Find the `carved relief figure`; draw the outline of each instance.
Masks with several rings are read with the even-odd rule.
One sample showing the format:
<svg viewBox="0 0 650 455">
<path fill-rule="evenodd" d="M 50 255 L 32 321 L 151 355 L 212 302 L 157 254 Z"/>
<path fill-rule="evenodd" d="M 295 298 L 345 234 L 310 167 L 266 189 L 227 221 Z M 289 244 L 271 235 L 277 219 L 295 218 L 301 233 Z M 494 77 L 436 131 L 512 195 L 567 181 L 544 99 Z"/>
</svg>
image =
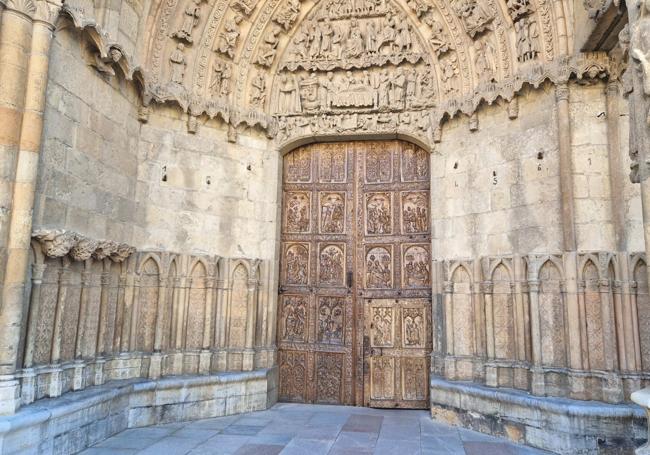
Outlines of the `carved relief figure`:
<svg viewBox="0 0 650 455">
<path fill-rule="evenodd" d="M 405 251 L 404 258 L 404 267 L 405 287 L 426 287 L 430 285 L 430 266 L 429 264 L 430 258 L 428 250 L 422 246 L 412 246 Z"/>
<path fill-rule="evenodd" d="M 246 16 L 250 16 L 257 4 L 259 0 L 234 0 L 232 4 L 233 8 L 240 11 Z"/>
<path fill-rule="evenodd" d="M 286 31 L 290 30 L 299 15 L 301 5 L 299 0 L 287 0 L 279 10 L 273 20 L 277 23 L 281 25 Z"/>
<path fill-rule="evenodd" d="M 474 46 L 475 53 L 474 64 L 477 75 L 482 82 L 494 82 L 496 73 L 496 61 L 494 48 L 489 38 L 475 41 Z"/>
<path fill-rule="evenodd" d="M 532 12 L 530 4 L 530 0 L 507 0 L 506 4 L 511 18 L 513 22 L 517 22 L 520 18 L 527 15 Z"/>
<path fill-rule="evenodd" d="M 393 308 L 389 307 L 372 307 L 371 338 L 371 347 L 389 347 L 393 346 Z"/>
<path fill-rule="evenodd" d="M 404 347 L 416 348 L 417 347 L 424 347 L 425 341 L 424 325 L 425 323 L 423 309 L 419 308 L 405 308 L 402 310 L 403 324 L 403 339 Z"/>
<path fill-rule="evenodd" d="M 262 44 L 259 49 L 256 63 L 265 67 L 270 67 L 272 64 L 276 54 L 279 41 L 278 35 L 281 33 L 281 29 L 275 25 L 265 32 Z"/>
<path fill-rule="evenodd" d="M 199 23 L 200 15 L 200 7 L 202 0 L 191 0 L 186 8 L 183 22 L 179 30 L 175 32 L 172 36 L 189 43 L 193 43 L 192 33 L 195 26 Z"/>
<path fill-rule="evenodd" d="M 183 84 L 186 66 L 186 63 L 184 53 L 184 46 L 182 43 L 178 43 L 177 47 L 172 53 L 169 58 L 171 67 L 171 75 L 170 79 L 172 83 L 176 84 L 181 85 Z"/>
<path fill-rule="evenodd" d="M 319 90 L 320 84 L 317 76 L 314 73 L 309 76 L 303 77 L 300 82 L 299 85 L 300 103 L 303 110 L 307 112 L 316 111 L 320 107 L 321 103 L 319 99 Z"/>
<path fill-rule="evenodd" d="M 309 254 L 306 246 L 297 244 L 299 245 L 293 245 L 288 248 L 286 252 L 286 284 L 293 285 L 306 285 L 308 282 L 308 270 Z"/>
<path fill-rule="evenodd" d="M 282 334 L 283 340 L 290 341 L 305 341 L 306 337 L 307 309 L 307 303 L 305 297 L 301 296 L 285 296 L 283 299 L 283 307 L 282 312 L 284 325 L 283 336 Z"/>
<path fill-rule="evenodd" d="M 340 234 L 344 232 L 345 226 L 345 202 L 344 195 L 340 193 L 328 193 L 321 195 L 321 209 L 320 213 L 321 233 L 336 234 Z"/>
<path fill-rule="evenodd" d="M 242 19 L 241 16 L 235 16 L 235 19 L 230 19 L 225 23 L 224 30 L 220 34 L 218 44 L 216 50 L 221 53 L 226 55 L 231 58 L 233 58 L 238 38 L 240 34 L 239 23 Z"/>
<path fill-rule="evenodd" d="M 383 183 L 390 182 L 392 177 L 392 157 L 391 151 L 387 148 L 379 146 L 372 148 L 366 152 L 365 167 L 366 183 Z"/>
<path fill-rule="evenodd" d="M 318 312 L 318 333 L 317 338 L 319 342 L 330 344 L 343 344 L 344 306 L 344 299 L 340 297 L 319 297 Z"/>
<path fill-rule="evenodd" d="M 298 92 L 298 87 L 295 79 L 293 75 L 285 74 L 281 77 L 279 86 L 278 109 L 279 112 L 290 113 L 301 112 L 300 98 Z"/>
<path fill-rule="evenodd" d="M 289 183 L 306 183 L 311 181 L 311 152 L 306 149 L 298 149 L 285 156 L 284 163 L 285 181 Z"/>
<path fill-rule="evenodd" d="M 414 192 L 412 193 L 405 193 L 402 197 L 402 222 L 404 233 L 423 233 L 428 232 L 429 225 L 428 202 L 428 192 Z"/>
<path fill-rule="evenodd" d="M 374 247 L 369 250 L 366 256 L 366 286 L 369 288 L 390 288 L 392 285 L 392 261 L 390 252 L 385 247 Z"/>
<path fill-rule="evenodd" d="M 458 59 L 455 53 L 451 53 L 440 60 L 441 68 L 441 72 L 440 77 L 443 83 L 444 92 L 449 95 L 457 90 L 456 83 L 457 77 L 460 73 L 458 65 Z"/>
<path fill-rule="evenodd" d="M 539 52 L 538 43 L 539 34 L 536 22 L 526 17 L 524 17 L 515 23 L 516 40 L 516 44 L 518 59 L 521 62 L 526 62 L 536 59 Z"/>
<path fill-rule="evenodd" d="M 311 210 L 310 198 L 308 193 L 287 193 L 286 210 L 286 232 L 291 233 L 300 233 L 309 232 L 310 228 Z"/>
<path fill-rule="evenodd" d="M 346 169 L 347 153 L 345 147 L 334 145 L 327 145 L 320 151 L 319 158 L 319 174 L 321 182 L 346 182 Z"/>
<path fill-rule="evenodd" d="M 321 284 L 339 285 L 343 285 L 344 280 L 345 258 L 343 251 L 340 247 L 332 245 L 328 245 L 321 250 L 319 268 L 320 272 L 319 276 Z"/>
<path fill-rule="evenodd" d="M 251 83 L 250 101 L 251 105 L 256 107 L 263 108 L 266 100 L 266 77 L 263 72 L 258 72 L 254 77 Z"/>
<path fill-rule="evenodd" d="M 409 147 L 404 150 L 401 155 L 402 173 L 402 181 L 407 182 L 428 181 L 429 177 L 429 156 L 427 152 L 420 148 L 413 148 Z"/>
<path fill-rule="evenodd" d="M 217 60 L 214 64 L 213 69 L 213 74 L 210 88 L 214 96 L 227 97 L 230 92 L 230 81 L 232 74 L 232 66 L 228 63 Z"/>
<path fill-rule="evenodd" d="M 442 23 L 431 14 L 426 16 L 425 17 L 424 22 L 428 24 L 431 29 L 432 34 L 430 40 L 432 46 L 438 57 L 439 57 L 446 53 L 453 48 L 453 46 Z"/>
<path fill-rule="evenodd" d="M 352 58 L 359 57 L 365 51 L 365 47 L 364 42 L 360 28 L 357 20 L 353 19 L 350 23 L 350 29 L 348 38 L 346 44 L 345 56 L 348 58 Z"/>
<path fill-rule="evenodd" d="M 392 218 L 390 196 L 388 193 L 372 193 L 366 196 L 366 232 L 370 235 L 375 235 L 390 234 L 392 231 Z"/>
<path fill-rule="evenodd" d="M 478 34 L 484 31 L 493 18 L 488 14 L 484 7 L 480 4 L 478 0 L 457 0 L 452 3 L 453 8 L 461 20 L 468 34 L 473 38 Z"/>
</svg>

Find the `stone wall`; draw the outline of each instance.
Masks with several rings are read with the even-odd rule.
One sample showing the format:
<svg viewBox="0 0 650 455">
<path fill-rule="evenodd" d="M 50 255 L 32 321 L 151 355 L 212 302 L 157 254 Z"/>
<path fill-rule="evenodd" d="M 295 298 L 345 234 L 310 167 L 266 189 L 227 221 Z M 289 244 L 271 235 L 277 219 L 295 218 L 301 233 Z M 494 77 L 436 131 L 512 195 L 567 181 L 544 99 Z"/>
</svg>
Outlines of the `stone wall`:
<svg viewBox="0 0 650 455">
<path fill-rule="evenodd" d="M 21 383 L 21 400 L 23 404 L 119 379 L 146 378 L 154 379 L 172 375 L 200 375 L 229 371 L 249 371 L 273 366 L 275 362 L 273 319 L 274 310 L 267 297 L 270 280 L 268 263 L 257 260 L 175 254 L 167 252 L 143 251 L 106 241 L 96 241 L 69 231 L 41 231 L 36 233 L 33 247 L 34 259 L 23 367 L 18 373 Z"/>
<path fill-rule="evenodd" d="M 42 156 L 40 161 L 34 221 L 35 227 L 68 228 L 95 238 L 109 238 L 134 245 L 141 249 L 149 249 L 272 259 L 275 253 L 278 191 L 279 155 L 271 150 L 267 137 L 255 131 L 244 132 L 235 143 L 228 141 L 228 129 L 220 120 L 212 120 L 200 127 L 200 134 L 188 132 L 186 120 L 176 108 L 161 108 L 145 117 L 140 117 L 138 96 L 132 83 L 127 82 L 119 72 L 113 77 L 98 66 L 79 31 L 64 28 L 52 42 L 52 70 L 49 75 Z"/>
<path fill-rule="evenodd" d="M 144 227 L 143 205 L 135 203 L 138 165 L 137 149 L 140 126 L 137 120 L 137 95 L 132 84 L 128 84 L 119 78 L 110 78 L 96 69 L 94 55 L 88 50 L 80 32 L 68 27 L 57 33 L 52 45 L 50 70 L 47 88 L 42 151 L 40 160 L 36 192 L 33 224 L 37 227 L 68 228 L 96 238 L 107 238 L 133 244 L 136 226 Z"/>
<path fill-rule="evenodd" d="M 642 331 L 650 314 L 647 307 L 648 293 L 644 255 L 634 252 L 643 250 L 638 195 L 629 181 L 612 178 L 625 172 L 626 158 L 610 169 L 608 135 L 614 121 L 618 131 L 626 129 L 626 116 L 607 119 L 605 84 L 584 85 L 570 84 L 571 154 L 577 244 L 575 252 L 565 250 L 563 207 L 567 202 L 561 186 L 556 95 L 551 85 L 519 97 L 519 118 L 510 121 L 505 110 L 494 107 L 481 111 L 481 130 L 469 136 L 462 121 L 452 121 L 445 127 L 443 141 L 432 157 L 432 215 L 434 226 L 433 250 L 436 257 L 440 299 L 433 319 L 439 321 L 433 358 L 434 373 L 450 380 L 470 380 L 491 386 L 524 389 L 539 394 L 618 403 L 629 399 L 629 393 L 648 383 L 643 360 L 649 353 Z M 622 218 L 626 242 L 616 238 L 614 226 L 617 214 Z M 613 189 L 612 182 L 622 184 Z"/>
<path fill-rule="evenodd" d="M 177 110 L 170 108 L 158 111 L 150 116 L 149 121 L 142 125 L 138 147 L 137 199 L 142 206 L 143 228 L 137 229 L 136 244 L 150 248 L 202 252 L 227 256 L 257 257 L 270 260 L 275 257 L 279 183 L 278 182 L 280 155 L 270 147 L 267 137 L 253 131 L 242 133 L 235 144 L 227 140 L 227 130 L 217 119 L 200 126 L 197 134 L 188 133 L 185 123 Z"/>
</svg>

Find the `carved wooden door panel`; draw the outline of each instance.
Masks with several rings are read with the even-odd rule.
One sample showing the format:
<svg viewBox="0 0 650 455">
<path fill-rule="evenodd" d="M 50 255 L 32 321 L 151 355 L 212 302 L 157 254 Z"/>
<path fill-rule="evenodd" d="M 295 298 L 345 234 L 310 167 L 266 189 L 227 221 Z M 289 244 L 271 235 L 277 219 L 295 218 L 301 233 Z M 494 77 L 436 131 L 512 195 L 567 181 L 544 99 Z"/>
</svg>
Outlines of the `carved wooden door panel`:
<svg viewBox="0 0 650 455">
<path fill-rule="evenodd" d="M 282 244 L 278 328 L 280 382 L 279 398 L 283 401 L 309 402 L 337 404 L 354 404 L 353 389 L 353 347 L 355 340 L 352 330 L 353 316 L 353 293 L 351 287 L 353 262 L 354 148 L 352 144 L 337 143 L 306 146 L 293 151 L 284 157 L 283 177 Z"/>
<path fill-rule="evenodd" d="M 430 321 L 431 304 L 429 200 L 429 156 L 424 150 L 400 141 L 311 144 L 292 151 L 284 157 L 278 336 L 280 377 L 279 398 L 283 401 L 350 404 L 398 407 L 427 407 L 428 387 L 428 356 L 431 350 Z M 391 328 L 395 343 L 390 346 L 371 346 L 373 325 L 370 310 L 377 302 L 393 311 L 396 326 Z M 392 359 L 394 387 L 406 387 L 389 400 L 371 392 L 372 387 L 389 387 L 389 383 L 371 382 L 371 368 L 378 372 L 377 349 Z"/>
<path fill-rule="evenodd" d="M 428 408 L 429 357 L 432 348 L 431 329 L 431 284 L 429 166 L 429 154 L 418 147 L 399 141 L 361 143 L 357 149 L 358 178 L 357 183 L 358 230 L 357 275 L 361 289 L 359 293 L 364 316 L 363 331 L 363 394 L 365 406 L 379 407 Z"/>
</svg>

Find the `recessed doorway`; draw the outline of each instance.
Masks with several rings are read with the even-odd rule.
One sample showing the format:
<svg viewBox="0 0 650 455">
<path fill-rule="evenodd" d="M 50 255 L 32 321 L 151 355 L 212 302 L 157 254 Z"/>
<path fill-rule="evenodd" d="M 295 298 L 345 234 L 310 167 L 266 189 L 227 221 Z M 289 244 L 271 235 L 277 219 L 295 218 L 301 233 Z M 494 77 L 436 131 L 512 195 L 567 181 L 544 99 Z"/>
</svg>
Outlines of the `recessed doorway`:
<svg viewBox="0 0 650 455">
<path fill-rule="evenodd" d="M 283 168 L 282 223 L 278 325 L 279 367 L 280 373 L 279 400 L 289 402 L 342 404 L 389 408 L 429 408 L 429 365 L 431 349 L 431 269 L 430 174 L 428 152 L 408 142 L 391 140 L 310 144 L 285 154 Z"/>
</svg>

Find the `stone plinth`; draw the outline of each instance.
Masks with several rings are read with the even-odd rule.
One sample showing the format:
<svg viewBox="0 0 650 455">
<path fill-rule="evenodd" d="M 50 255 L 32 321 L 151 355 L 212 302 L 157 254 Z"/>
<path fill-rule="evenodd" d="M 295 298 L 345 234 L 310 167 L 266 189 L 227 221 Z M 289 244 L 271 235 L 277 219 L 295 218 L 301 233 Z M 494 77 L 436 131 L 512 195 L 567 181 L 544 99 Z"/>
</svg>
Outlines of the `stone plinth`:
<svg viewBox="0 0 650 455">
<path fill-rule="evenodd" d="M 146 380 L 138 379 L 118 381 L 111 381 L 104 385 L 70 393 L 58 398 L 41 400 L 34 404 L 23 407 L 14 415 L 0 418 L 0 454 L 76 453 L 125 429 L 174 422 L 216 417 L 266 409 L 275 403 L 276 389 L 276 371 L 265 369 L 242 373 L 225 373 L 196 377 L 173 377 L 157 380 Z"/>
<path fill-rule="evenodd" d="M 495 389 L 471 383 L 445 381 L 434 377 L 431 381 L 431 410 L 433 418 L 445 423 L 469 428 L 473 430 L 507 438 L 515 442 L 563 454 L 597 454 L 616 449 L 616 453 L 634 453 L 634 448 L 646 439 L 646 423 L 643 410 L 632 404 L 609 404 L 592 401 L 584 401 L 561 398 L 533 396 L 525 392 L 512 389 Z"/>
</svg>

